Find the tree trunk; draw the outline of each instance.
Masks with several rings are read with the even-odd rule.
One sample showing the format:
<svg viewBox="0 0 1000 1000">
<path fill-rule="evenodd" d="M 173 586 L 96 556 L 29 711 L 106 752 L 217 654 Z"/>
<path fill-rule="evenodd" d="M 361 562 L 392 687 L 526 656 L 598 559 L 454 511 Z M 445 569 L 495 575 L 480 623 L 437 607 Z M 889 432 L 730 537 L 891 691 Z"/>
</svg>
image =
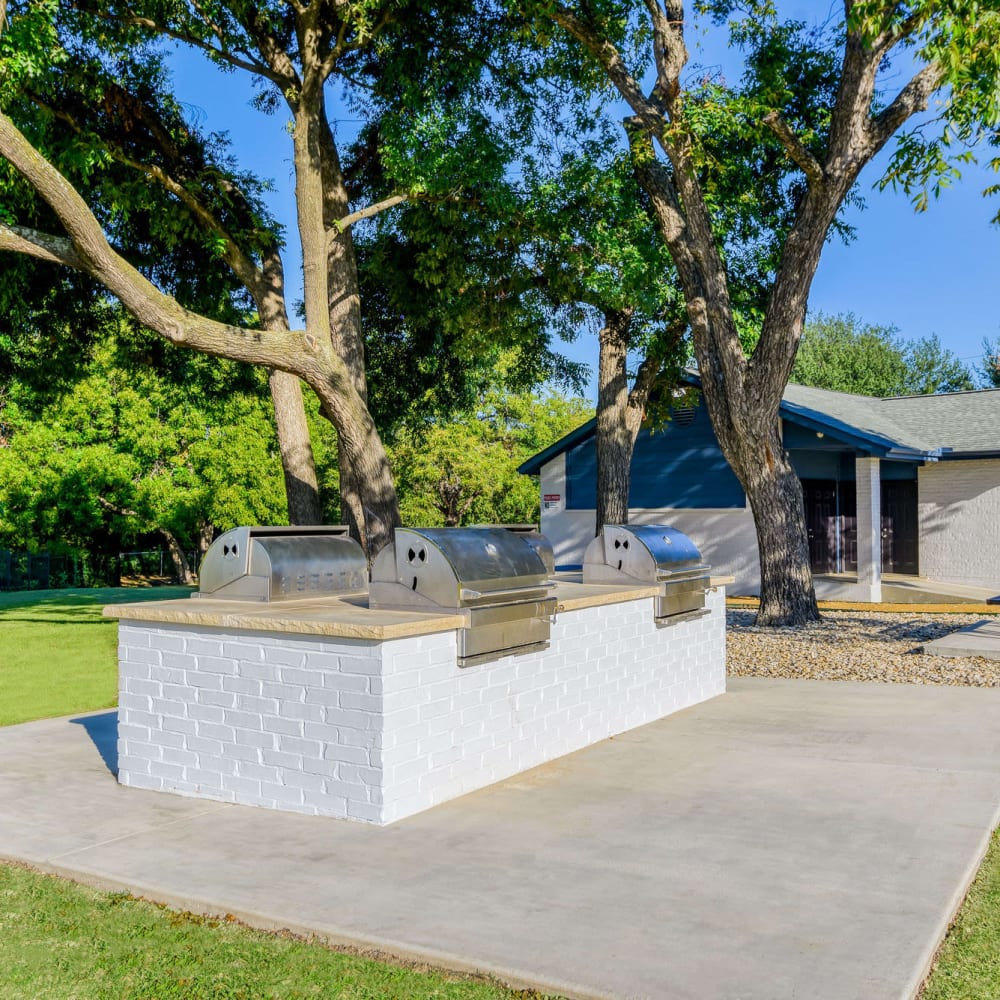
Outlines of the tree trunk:
<svg viewBox="0 0 1000 1000">
<path fill-rule="evenodd" d="M 215 527 L 213 524 L 204 521 L 199 527 L 198 547 L 199 557 L 203 559 L 209 548 L 214 537 Z"/>
<path fill-rule="evenodd" d="M 820 618 L 811 571 L 801 483 L 780 440 L 778 432 L 779 420 L 775 415 L 768 431 L 734 440 L 719 439 L 730 465 L 744 487 L 754 517 L 761 571 L 761 596 L 757 624 L 765 626 L 783 626 L 800 625 Z"/>
<path fill-rule="evenodd" d="M 174 534 L 168 529 L 162 527 L 158 529 L 166 542 L 174 569 L 174 576 L 175 582 L 187 585 L 192 585 L 196 583 L 196 578 L 190 567 L 182 548 Z"/>
<path fill-rule="evenodd" d="M 323 137 L 326 124 L 322 119 L 322 78 L 307 73 L 300 95 L 293 138 L 298 228 L 302 244 L 306 338 L 321 359 L 340 359 L 340 365 L 322 363 L 307 381 L 317 393 L 337 430 L 344 519 L 371 561 L 393 537 L 394 528 L 400 523 L 397 498 L 388 458 L 359 386 L 364 387 L 363 358 L 346 361 L 340 353 L 346 332 L 331 328 L 331 300 L 342 294 L 353 297 L 352 288 L 357 286 L 353 251 L 335 271 L 336 289 L 331 282 L 329 233 L 324 223 L 325 214 Z M 358 314 L 352 305 L 347 314 Z"/>
<path fill-rule="evenodd" d="M 387 453 L 368 410 L 356 393 L 346 391 L 328 376 L 314 379 L 310 374 L 307 380 L 320 399 L 324 413 L 338 431 L 338 455 L 352 470 L 362 488 L 353 494 L 350 503 L 343 504 L 346 524 L 365 550 L 369 561 L 392 539 L 394 530 L 400 523 L 399 506 Z"/>
<path fill-rule="evenodd" d="M 281 456 L 287 498 L 289 523 L 293 525 L 321 524 L 323 520 L 317 479 L 308 426 L 305 415 L 300 381 L 296 376 L 272 369 L 268 378 L 274 407 L 277 434 Z"/>
<path fill-rule="evenodd" d="M 605 324 L 599 335 L 600 346 L 596 427 L 597 486 L 595 534 L 600 534 L 605 524 L 624 524 L 628 522 L 631 463 L 635 443 L 641 424 L 645 399 L 638 405 L 630 397 L 627 374 L 628 338 L 632 315 L 630 311 L 608 311 L 605 317 Z"/>
<path fill-rule="evenodd" d="M 323 199 L 322 219 L 325 231 L 335 236 L 329 243 L 326 262 L 327 276 L 327 294 L 331 343 L 351 374 L 354 387 L 367 405 L 368 397 L 361 318 L 360 290 L 353 236 L 350 228 L 338 232 L 338 222 L 349 213 L 349 199 L 332 130 L 329 125 L 324 96 L 320 93 L 320 113 L 317 120 L 317 126 Z M 358 522 L 365 505 L 365 483 L 358 476 L 349 458 L 338 449 L 342 517 L 348 524 Z"/>
</svg>

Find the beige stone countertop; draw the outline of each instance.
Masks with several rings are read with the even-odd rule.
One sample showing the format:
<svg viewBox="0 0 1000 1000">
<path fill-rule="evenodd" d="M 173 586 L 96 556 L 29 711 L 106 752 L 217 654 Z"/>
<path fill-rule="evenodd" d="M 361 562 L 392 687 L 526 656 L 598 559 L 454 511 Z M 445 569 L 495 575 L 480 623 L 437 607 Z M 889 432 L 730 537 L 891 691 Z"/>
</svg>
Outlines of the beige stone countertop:
<svg viewBox="0 0 1000 1000">
<path fill-rule="evenodd" d="M 377 610 L 368 609 L 366 592 L 304 601 L 285 601 L 271 604 L 192 598 L 106 606 L 103 610 L 104 617 L 151 623 L 189 625 L 256 631 L 275 632 L 378 641 L 436 633 L 460 628 L 465 622 L 459 614 Z"/>
<path fill-rule="evenodd" d="M 448 631 L 462 627 L 465 619 L 459 614 L 409 611 L 372 610 L 367 607 L 367 593 L 358 593 L 310 600 L 269 604 L 194 598 L 111 605 L 102 609 L 105 617 L 140 622 L 209 627 L 380 641 Z M 650 585 L 629 586 L 582 584 L 579 573 L 557 575 L 555 593 L 558 613 L 652 597 L 658 593 L 658 587 Z M 729 582 L 729 578 L 712 578 L 711 585 L 716 586 Z"/>
<path fill-rule="evenodd" d="M 624 586 L 617 584 L 602 585 L 582 583 L 582 571 L 557 572 L 555 579 L 556 584 L 557 612 L 607 605 L 656 596 L 660 593 L 659 585 L 646 585 Z M 733 583 L 736 578 L 730 577 L 711 577 L 709 583 L 710 587 L 715 588 Z"/>
<path fill-rule="evenodd" d="M 660 589 L 654 585 L 625 586 L 618 584 L 583 584 L 579 573 L 560 573 L 555 577 L 556 587 L 557 613 L 567 611 L 603 606 L 656 596 Z"/>
</svg>

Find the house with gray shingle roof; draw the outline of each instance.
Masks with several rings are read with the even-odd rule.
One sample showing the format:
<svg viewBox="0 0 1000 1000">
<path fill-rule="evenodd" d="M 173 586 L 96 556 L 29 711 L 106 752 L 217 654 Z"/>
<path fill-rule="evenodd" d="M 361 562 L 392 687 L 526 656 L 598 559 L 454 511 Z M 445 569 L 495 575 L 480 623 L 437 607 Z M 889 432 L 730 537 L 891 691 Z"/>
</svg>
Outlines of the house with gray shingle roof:
<svg viewBox="0 0 1000 1000">
<path fill-rule="evenodd" d="M 803 487 L 811 560 L 819 594 L 880 601 L 883 576 L 1000 591 L 1000 389 L 925 396 L 876 398 L 789 384 L 780 409 L 784 442 Z M 676 406 L 666 426 L 641 430 L 633 458 L 629 518 L 634 523 L 668 523 L 692 537 L 717 574 L 735 576 L 734 594 L 757 594 L 760 580 L 753 518 L 742 488 L 723 457 L 702 401 Z M 596 529 L 596 421 L 591 420 L 523 464 L 520 471 L 540 476 L 542 531 L 553 543 L 558 567 L 577 568 Z"/>
</svg>

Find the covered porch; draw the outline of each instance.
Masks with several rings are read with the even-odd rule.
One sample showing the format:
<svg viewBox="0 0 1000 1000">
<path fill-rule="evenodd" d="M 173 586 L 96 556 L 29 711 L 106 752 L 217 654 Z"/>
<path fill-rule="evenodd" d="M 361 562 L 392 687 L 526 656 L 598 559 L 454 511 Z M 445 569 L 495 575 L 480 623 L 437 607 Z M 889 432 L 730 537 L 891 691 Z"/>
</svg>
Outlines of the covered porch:
<svg viewBox="0 0 1000 1000">
<path fill-rule="evenodd" d="M 935 580 L 908 574 L 883 573 L 881 579 L 881 603 L 922 605 L 957 604 L 981 605 L 996 602 L 997 596 L 993 589 L 969 586 Z M 813 575 L 817 598 L 822 601 L 849 601 L 860 600 L 858 577 L 856 573 L 820 574 Z"/>
<path fill-rule="evenodd" d="M 887 456 L 891 449 L 874 448 L 871 441 L 850 440 L 853 435 L 835 436 L 828 430 L 813 429 L 785 419 L 784 427 L 785 445 L 802 484 L 811 562 L 818 598 L 878 602 L 885 600 L 919 604 L 921 591 L 935 592 L 930 580 L 919 586 L 918 468 L 924 456 Z M 892 597 L 883 592 L 890 587 Z"/>
</svg>

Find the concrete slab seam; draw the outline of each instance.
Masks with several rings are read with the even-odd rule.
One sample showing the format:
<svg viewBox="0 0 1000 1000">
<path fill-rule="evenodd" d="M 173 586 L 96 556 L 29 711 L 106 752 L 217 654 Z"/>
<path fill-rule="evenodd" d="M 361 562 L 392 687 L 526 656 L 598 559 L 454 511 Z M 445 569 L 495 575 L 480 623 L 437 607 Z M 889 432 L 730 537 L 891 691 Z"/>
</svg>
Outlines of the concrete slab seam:
<svg viewBox="0 0 1000 1000">
<path fill-rule="evenodd" d="M 192 820 L 218 811 L 218 807 L 232 806 L 232 803 L 214 802 L 215 808 L 208 808 L 165 823 L 160 823 L 153 827 L 149 827 L 110 838 L 52 856 L 51 861 L 69 857 L 112 844 L 129 840 L 133 838 L 183 824 Z"/>
</svg>

